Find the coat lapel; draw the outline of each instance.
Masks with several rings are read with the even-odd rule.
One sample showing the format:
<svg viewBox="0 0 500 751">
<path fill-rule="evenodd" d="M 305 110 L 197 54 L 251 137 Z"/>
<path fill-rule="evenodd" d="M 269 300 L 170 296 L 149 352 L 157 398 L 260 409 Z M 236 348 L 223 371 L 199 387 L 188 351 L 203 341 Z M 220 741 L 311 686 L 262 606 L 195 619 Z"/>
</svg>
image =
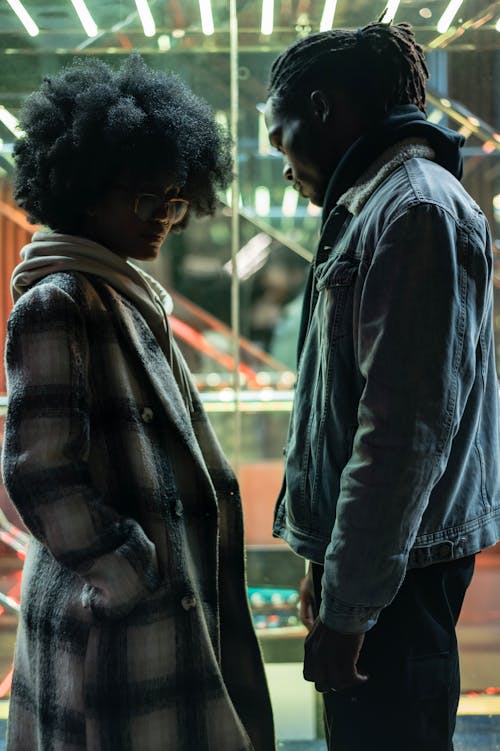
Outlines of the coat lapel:
<svg viewBox="0 0 500 751">
<path fill-rule="evenodd" d="M 209 475 L 203 455 L 191 424 L 191 419 L 168 361 L 150 328 L 145 321 L 143 317 L 131 303 L 112 288 L 107 286 L 114 310 L 115 318 L 119 325 L 121 333 L 138 358 L 141 365 L 141 370 L 146 374 L 153 389 L 169 420 L 192 455 L 196 465 L 214 494 L 213 484 Z"/>
</svg>

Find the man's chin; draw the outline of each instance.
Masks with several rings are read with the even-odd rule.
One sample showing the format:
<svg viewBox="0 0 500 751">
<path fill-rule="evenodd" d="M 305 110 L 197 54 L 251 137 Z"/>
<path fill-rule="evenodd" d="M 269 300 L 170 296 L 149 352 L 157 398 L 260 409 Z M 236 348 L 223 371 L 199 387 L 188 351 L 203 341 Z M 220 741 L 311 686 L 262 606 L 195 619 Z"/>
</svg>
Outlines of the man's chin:
<svg viewBox="0 0 500 751">
<path fill-rule="evenodd" d="M 323 193 L 319 195 L 315 194 L 308 196 L 309 200 L 311 204 L 320 208 L 323 207 L 325 194 Z"/>
<path fill-rule="evenodd" d="M 306 195 L 305 197 L 310 201 L 310 203 L 319 208 L 323 207 L 327 188 L 327 184 L 317 183 L 314 185 L 308 185 L 309 189 L 305 191 Z"/>
</svg>

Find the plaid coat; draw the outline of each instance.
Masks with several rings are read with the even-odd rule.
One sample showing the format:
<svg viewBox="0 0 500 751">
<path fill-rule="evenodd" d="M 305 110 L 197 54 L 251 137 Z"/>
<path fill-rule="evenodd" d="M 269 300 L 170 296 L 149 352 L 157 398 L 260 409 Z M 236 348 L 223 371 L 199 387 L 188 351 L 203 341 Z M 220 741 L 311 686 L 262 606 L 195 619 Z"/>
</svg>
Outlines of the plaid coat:
<svg viewBox="0 0 500 751">
<path fill-rule="evenodd" d="M 133 305 L 99 278 L 77 273 L 57 273 L 44 278 L 19 298 L 10 319 L 6 353 L 9 393 L 3 460 L 4 483 L 32 536 L 23 576 L 21 617 L 18 632 L 8 731 L 8 751 L 271 751 L 275 747 L 271 710 L 263 668 L 246 601 L 241 506 L 236 480 L 221 452 L 195 392 L 195 413 L 189 416 L 169 366 L 149 327 Z"/>
</svg>

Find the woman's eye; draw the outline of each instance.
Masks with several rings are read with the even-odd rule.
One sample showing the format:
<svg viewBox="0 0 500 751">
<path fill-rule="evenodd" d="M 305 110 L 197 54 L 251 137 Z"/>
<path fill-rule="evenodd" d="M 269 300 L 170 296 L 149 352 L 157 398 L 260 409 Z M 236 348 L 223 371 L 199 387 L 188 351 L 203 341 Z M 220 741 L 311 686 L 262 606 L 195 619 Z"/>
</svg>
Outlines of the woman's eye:
<svg viewBox="0 0 500 751">
<path fill-rule="evenodd" d="M 270 146 L 269 149 L 268 153 L 272 156 L 281 158 L 284 154 L 284 153 L 280 146 L 280 148 L 274 146 Z"/>
</svg>

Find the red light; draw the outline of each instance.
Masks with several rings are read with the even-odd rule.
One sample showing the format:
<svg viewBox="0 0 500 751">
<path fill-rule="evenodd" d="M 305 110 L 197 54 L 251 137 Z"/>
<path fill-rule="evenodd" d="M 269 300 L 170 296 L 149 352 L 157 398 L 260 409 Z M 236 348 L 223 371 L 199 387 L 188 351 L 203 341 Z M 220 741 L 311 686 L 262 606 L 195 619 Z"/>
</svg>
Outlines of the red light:
<svg viewBox="0 0 500 751">
<path fill-rule="evenodd" d="M 9 672 L 0 684 L 0 698 L 2 698 L 8 694 L 11 688 L 13 671 L 12 667 Z"/>
</svg>

